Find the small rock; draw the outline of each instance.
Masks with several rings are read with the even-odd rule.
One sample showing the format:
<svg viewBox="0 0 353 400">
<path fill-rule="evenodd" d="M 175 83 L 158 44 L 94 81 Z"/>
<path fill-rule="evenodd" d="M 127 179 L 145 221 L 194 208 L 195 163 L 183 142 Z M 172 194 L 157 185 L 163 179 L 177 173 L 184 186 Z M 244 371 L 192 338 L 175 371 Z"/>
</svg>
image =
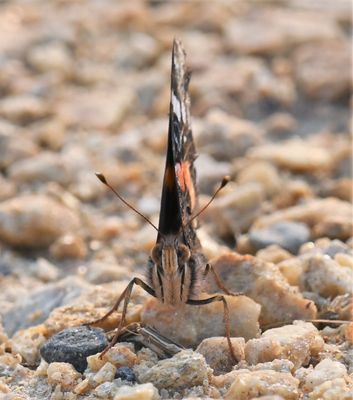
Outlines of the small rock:
<svg viewBox="0 0 353 400">
<path fill-rule="evenodd" d="M 221 301 L 199 306 L 193 305 L 187 305 L 174 309 L 151 297 L 145 304 L 142 312 L 141 321 L 145 324 L 154 327 L 158 332 L 179 344 L 186 347 L 197 346 L 203 339 L 216 336 L 225 336 L 224 309 Z M 230 313 L 230 326 L 231 336 L 236 337 L 244 337 L 246 340 L 257 336 L 259 332 L 258 318 L 260 313 L 260 306 L 246 296 L 225 296 Z"/>
<path fill-rule="evenodd" d="M 94 384 L 96 386 L 103 383 L 108 381 L 112 381 L 114 378 L 117 370 L 115 366 L 109 362 L 106 362 L 99 370 L 91 379 L 91 380 Z"/>
<path fill-rule="evenodd" d="M 286 222 L 284 221 L 269 225 L 262 229 L 255 229 L 250 231 L 249 236 L 250 243 L 257 250 L 261 249 L 274 244 L 279 246 L 289 251 L 293 254 L 297 253 L 301 245 L 310 240 L 310 231 L 305 224 L 297 222 Z"/>
<path fill-rule="evenodd" d="M 311 392 L 309 396 L 310 400 L 319 400 L 323 399 L 334 400 L 339 399 L 346 400 L 350 400 L 352 396 L 352 384 L 347 383 L 345 379 L 341 378 L 337 378 L 323 383 L 317 387 Z"/>
<path fill-rule="evenodd" d="M 78 231 L 80 224 L 78 216 L 71 210 L 50 198 L 43 195 L 25 195 L 17 198 L 10 199 L 0 203 L 0 239 L 14 246 L 20 246 L 33 248 L 46 247 L 63 234 L 70 231 Z"/>
<path fill-rule="evenodd" d="M 302 290 L 308 290 L 319 294 L 324 297 L 329 297 L 333 298 L 339 295 L 343 295 L 347 293 L 353 293 L 353 277 L 351 268 L 338 265 L 336 261 L 332 260 L 330 257 L 321 255 L 314 255 L 306 259 L 304 263 L 303 272 L 301 276 L 300 283 Z"/>
<path fill-rule="evenodd" d="M 51 255 L 55 258 L 59 260 L 66 259 L 84 259 L 87 254 L 87 247 L 83 239 L 79 235 L 69 233 L 59 237 L 54 243 L 52 243 L 49 249 Z"/>
<path fill-rule="evenodd" d="M 281 323 L 298 319 L 316 319 L 317 311 L 314 303 L 304 298 L 297 288 L 290 286 L 280 272 L 277 266 L 271 263 L 264 262 L 251 256 L 241 256 L 234 253 L 229 253 L 210 261 L 213 267 L 227 289 L 233 292 L 240 292 L 245 294 L 261 305 L 260 325 L 265 326 L 277 323 Z M 208 293 L 217 293 L 219 290 L 211 274 L 206 276 L 205 287 Z"/>
<path fill-rule="evenodd" d="M 119 378 L 124 381 L 132 382 L 132 383 L 136 382 L 136 376 L 134 372 L 131 368 L 127 367 L 121 367 L 117 369 L 116 373 L 115 378 Z"/>
<path fill-rule="evenodd" d="M 15 162 L 25 158 L 35 156 L 39 151 L 38 147 L 34 144 L 32 140 L 23 135 L 11 135 L 0 132 L 0 168 L 7 168 Z"/>
<path fill-rule="evenodd" d="M 277 266 L 282 274 L 286 279 L 291 286 L 299 286 L 302 273 L 304 268 L 304 264 L 303 260 L 296 257 L 293 257 L 288 259 L 284 260 L 277 264 Z"/>
<path fill-rule="evenodd" d="M 92 371 L 97 371 L 107 362 L 112 363 L 115 367 L 119 368 L 124 366 L 125 368 L 132 367 L 137 361 L 137 357 L 133 351 L 128 346 L 118 342 L 115 346 L 108 350 L 108 352 L 104 354 L 104 355 L 101 359 L 99 354 L 95 354 L 87 358 L 88 366 Z"/>
<path fill-rule="evenodd" d="M 113 398 L 116 393 L 118 389 L 117 385 L 113 382 L 108 382 L 105 382 L 97 386 L 94 391 L 97 397 L 104 399 Z"/>
<path fill-rule="evenodd" d="M 307 365 L 311 357 L 317 356 L 322 351 L 324 346 L 324 342 L 316 328 L 310 323 L 299 321 L 295 321 L 294 325 L 288 325 L 278 328 L 270 329 L 263 333 L 261 337 L 257 339 L 252 339 L 247 342 L 245 348 L 245 357 L 248 363 L 255 365 L 259 363 L 267 362 L 276 359 L 287 359 L 293 362 L 295 368 L 297 369 L 303 365 Z"/>
<path fill-rule="evenodd" d="M 76 371 L 72 365 L 66 362 L 53 362 L 49 364 L 47 369 L 48 383 L 55 385 L 61 385 L 62 388 L 67 389 L 71 389 L 77 384 L 81 374 Z"/>
<path fill-rule="evenodd" d="M 211 156 L 218 161 L 231 161 L 237 157 L 243 156 L 247 150 L 260 142 L 264 134 L 263 130 L 259 126 L 252 122 L 247 120 L 236 118 L 220 110 L 212 110 L 206 117 L 206 123 L 203 130 L 197 135 L 196 139 L 199 147 L 202 148 L 202 152 Z"/>
<path fill-rule="evenodd" d="M 30 122 L 40 119 L 48 115 L 48 110 L 45 104 L 45 102 L 37 97 L 28 95 L 16 95 L 18 96 L 5 97 L 0 103 L 0 115 L 7 119 L 16 123 L 24 124 Z"/>
<path fill-rule="evenodd" d="M 271 162 L 281 168 L 286 168 L 294 172 L 311 172 L 327 170 L 331 169 L 334 161 L 331 152 L 323 147 L 311 145 L 307 141 L 296 139 L 292 139 L 285 142 L 270 144 L 266 144 L 252 148 L 246 155 L 251 159 L 262 160 Z"/>
<path fill-rule="evenodd" d="M 281 187 L 281 180 L 278 173 L 277 169 L 271 164 L 266 162 L 261 161 L 257 161 L 252 163 L 248 166 L 242 169 L 239 173 L 237 177 L 237 181 L 241 186 L 250 182 L 256 182 L 261 184 L 266 194 L 269 196 L 277 192 Z"/>
<path fill-rule="evenodd" d="M 39 348 L 44 344 L 46 340 L 44 336 L 34 328 L 35 329 L 19 330 L 11 339 L 12 345 L 12 351 L 21 355 L 26 364 L 32 367 L 38 365 L 40 359 Z"/>
<path fill-rule="evenodd" d="M 158 389 L 170 389 L 179 390 L 190 387 L 197 386 L 204 386 L 208 381 L 208 368 L 204 358 L 201 354 L 196 353 L 191 350 L 183 350 L 170 359 L 162 360 L 152 367 L 148 367 L 142 363 L 133 368 L 140 383 L 152 382 Z"/>
<path fill-rule="evenodd" d="M 204 356 L 207 363 L 214 371 L 214 374 L 217 375 L 228 372 L 232 369 L 234 362 L 231 357 L 228 346 L 227 339 L 223 337 L 211 337 L 213 338 L 204 339 L 197 348 L 196 351 Z M 238 362 L 245 359 L 245 354 L 244 350 L 245 346 L 245 342 L 244 338 L 231 338 L 231 341 L 234 352 Z"/>
<path fill-rule="evenodd" d="M 114 400 L 156 400 L 160 399 L 157 388 L 151 383 L 144 383 L 146 384 L 141 384 L 133 386 L 121 386 L 114 397 Z"/>
<path fill-rule="evenodd" d="M 292 258 L 292 254 L 275 244 L 267 247 L 261 250 L 260 250 L 256 253 L 256 257 L 264 261 L 271 262 L 275 264 L 277 264 L 285 260 L 291 259 Z"/>
<path fill-rule="evenodd" d="M 285 400 L 299 400 L 299 380 L 295 378 L 289 373 L 279 372 L 268 370 L 253 371 L 243 370 L 239 370 L 236 375 L 234 381 L 224 396 L 225 400 L 231 400 L 235 399 L 240 400 L 248 400 L 254 398 L 258 398 L 263 395 L 281 396 Z"/>
<path fill-rule="evenodd" d="M 298 124 L 295 118 L 291 114 L 282 112 L 277 112 L 272 115 L 266 119 L 265 123 L 266 127 L 270 134 L 278 135 L 278 136 L 289 133 L 294 132 L 296 129 Z"/>
<path fill-rule="evenodd" d="M 320 235 L 330 237 L 337 239 L 346 240 L 351 236 L 353 220 L 353 211 L 350 203 L 333 198 L 315 199 L 309 200 L 302 204 L 276 211 L 272 214 L 260 216 L 253 224 L 252 229 L 264 227 L 282 221 L 292 221 L 301 222 L 312 228 L 312 235 L 320 233 Z M 342 237 L 337 237 L 338 232 Z M 335 224 L 332 223 L 335 218 Z"/>
<path fill-rule="evenodd" d="M 3 314 L 3 321 L 6 332 L 10 335 L 12 335 L 19 330 L 34 326 L 44 322 L 53 310 L 54 314 L 58 307 L 69 302 L 74 298 L 80 295 L 81 291 L 88 285 L 77 277 L 70 276 L 58 282 L 48 284 L 35 290 L 28 295 L 23 296 L 19 299 L 7 310 Z M 56 320 L 55 328 L 60 328 L 60 324 Z M 46 336 L 50 333 L 50 329 L 47 328 Z M 63 316 L 60 320 L 65 322 Z"/>
<path fill-rule="evenodd" d="M 48 152 L 44 152 L 34 157 L 18 161 L 12 164 L 9 169 L 9 176 L 18 184 L 40 182 L 46 182 L 51 181 L 66 185 L 70 182 L 71 178 L 72 172 L 67 164 L 59 154 Z"/>
<path fill-rule="evenodd" d="M 305 392 L 311 392 L 317 387 L 323 383 L 334 380 L 338 378 L 348 379 L 347 371 L 345 367 L 342 363 L 337 361 L 333 361 L 329 359 L 325 359 L 316 365 L 314 369 L 306 369 L 302 368 L 297 371 L 296 375 L 300 380 L 304 380 L 303 388 Z M 304 373 L 304 377 L 300 376 Z"/>
<path fill-rule="evenodd" d="M 337 100 L 349 94 L 351 78 L 349 70 L 343 66 L 350 64 L 349 51 L 349 42 L 342 41 L 335 41 L 316 43 L 308 43 L 298 48 L 294 55 L 295 65 L 295 75 L 301 88 L 307 96 L 315 99 L 328 100 Z"/>
<path fill-rule="evenodd" d="M 69 328 L 60 332 L 49 339 L 40 350 L 41 356 L 48 362 L 64 362 L 72 364 L 78 372 L 83 372 L 87 366 L 87 362 L 86 358 L 90 355 L 103 351 L 108 344 L 106 337 L 103 330 L 99 328 L 83 327 Z"/>
<path fill-rule="evenodd" d="M 14 196 L 16 192 L 16 187 L 14 183 L 9 180 L 5 179 L 5 178 L 1 173 L 0 176 L 0 202 L 1 202 Z M 1 143 L 1 138 L 0 141 Z"/>
<path fill-rule="evenodd" d="M 230 183 L 214 201 L 211 208 L 208 211 L 207 217 L 213 222 L 218 234 L 222 236 L 238 234 L 248 229 L 256 218 L 260 215 L 264 201 L 264 191 L 262 187 L 259 183 L 248 183 L 248 184 L 236 187 Z"/>
<path fill-rule="evenodd" d="M 50 42 L 43 44 L 31 48 L 27 57 L 29 64 L 37 70 L 41 72 L 57 72 L 64 77 L 68 77 L 73 71 L 73 65 L 72 56 L 62 42 Z"/>
</svg>

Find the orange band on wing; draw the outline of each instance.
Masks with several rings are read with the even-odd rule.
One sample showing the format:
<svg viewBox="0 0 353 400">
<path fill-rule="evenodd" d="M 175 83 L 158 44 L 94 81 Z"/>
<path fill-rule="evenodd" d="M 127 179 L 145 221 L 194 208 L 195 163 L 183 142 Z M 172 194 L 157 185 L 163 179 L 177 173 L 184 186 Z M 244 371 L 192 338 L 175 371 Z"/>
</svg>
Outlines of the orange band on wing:
<svg viewBox="0 0 353 400">
<path fill-rule="evenodd" d="M 184 161 L 184 162 L 176 164 L 176 175 L 182 191 L 185 192 L 187 191 L 189 195 L 191 204 L 191 209 L 194 210 L 196 200 L 196 196 L 193 182 L 190 173 L 190 163 L 186 161 Z"/>
</svg>

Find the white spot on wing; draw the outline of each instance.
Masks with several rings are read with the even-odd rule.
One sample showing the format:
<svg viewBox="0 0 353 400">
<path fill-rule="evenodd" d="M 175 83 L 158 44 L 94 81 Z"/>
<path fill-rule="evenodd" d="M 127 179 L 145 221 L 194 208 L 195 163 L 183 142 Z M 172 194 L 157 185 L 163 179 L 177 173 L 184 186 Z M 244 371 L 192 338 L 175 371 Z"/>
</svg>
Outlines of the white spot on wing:
<svg viewBox="0 0 353 400">
<path fill-rule="evenodd" d="M 172 92 L 172 102 L 173 110 L 177 117 L 180 122 L 182 119 L 182 112 L 180 103 L 177 97 Z"/>
</svg>

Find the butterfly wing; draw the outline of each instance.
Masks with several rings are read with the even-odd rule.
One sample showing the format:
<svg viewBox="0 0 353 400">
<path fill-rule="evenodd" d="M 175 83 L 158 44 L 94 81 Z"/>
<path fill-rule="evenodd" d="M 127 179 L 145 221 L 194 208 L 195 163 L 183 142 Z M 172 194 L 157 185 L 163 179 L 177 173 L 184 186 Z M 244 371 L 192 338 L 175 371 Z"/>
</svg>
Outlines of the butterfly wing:
<svg viewBox="0 0 353 400">
<path fill-rule="evenodd" d="M 196 152 L 192 132 L 190 120 L 190 101 L 188 93 L 188 87 L 190 75 L 186 68 L 185 61 L 185 53 L 180 41 L 174 40 L 173 47 L 171 79 L 171 92 L 167 155 L 162 194 L 159 225 L 159 229 L 162 234 L 182 234 L 183 241 L 190 247 L 195 247 L 198 243 L 194 229 L 192 225 L 188 223 L 197 205 L 196 174 L 194 163 L 196 156 Z"/>
</svg>

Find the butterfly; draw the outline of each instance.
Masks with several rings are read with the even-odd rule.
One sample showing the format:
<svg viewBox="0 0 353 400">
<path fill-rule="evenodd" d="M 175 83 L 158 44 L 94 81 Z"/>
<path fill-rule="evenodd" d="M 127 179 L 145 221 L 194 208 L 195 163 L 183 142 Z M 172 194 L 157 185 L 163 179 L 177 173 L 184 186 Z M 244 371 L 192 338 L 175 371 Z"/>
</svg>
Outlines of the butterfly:
<svg viewBox="0 0 353 400">
<path fill-rule="evenodd" d="M 124 325 L 128 305 L 134 285 L 139 285 L 147 292 L 158 299 L 163 303 L 176 307 L 182 304 L 197 305 L 207 304 L 216 301 L 222 301 L 224 306 L 224 316 L 227 340 L 231 355 L 235 359 L 234 353 L 230 339 L 230 331 L 229 312 L 226 300 L 223 295 L 216 295 L 202 299 L 198 298 L 202 280 L 211 267 L 207 264 L 196 231 L 198 215 L 206 208 L 217 194 L 229 180 L 225 178 L 211 199 L 201 211 L 196 211 L 198 207 L 195 166 L 196 152 L 190 121 L 190 101 L 188 91 L 190 76 L 185 63 L 185 52 L 180 41 L 175 39 L 173 43 L 171 75 L 171 90 L 168 135 L 167 152 L 162 191 L 159 221 L 158 228 L 142 214 L 132 206 L 127 203 L 107 181 L 104 175 L 97 173 L 98 178 L 106 185 L 127 205 L 153 226 L 158 233 L 156 243 L 151 252 L 147 265 L 147 283 L 139 278 L 133 278 L 120 296 L 111 310 L 101 318 L 88 324 L 96 324 L 105 320 L 123 304 L 122 316 L 115 335 L 108 348 L 104 350 L 101 356 L 111 347 L 115 344 Z M 226 294 L 230 294 L 219 281 L 218 277 L 214 276 Z"/>
</svg>

